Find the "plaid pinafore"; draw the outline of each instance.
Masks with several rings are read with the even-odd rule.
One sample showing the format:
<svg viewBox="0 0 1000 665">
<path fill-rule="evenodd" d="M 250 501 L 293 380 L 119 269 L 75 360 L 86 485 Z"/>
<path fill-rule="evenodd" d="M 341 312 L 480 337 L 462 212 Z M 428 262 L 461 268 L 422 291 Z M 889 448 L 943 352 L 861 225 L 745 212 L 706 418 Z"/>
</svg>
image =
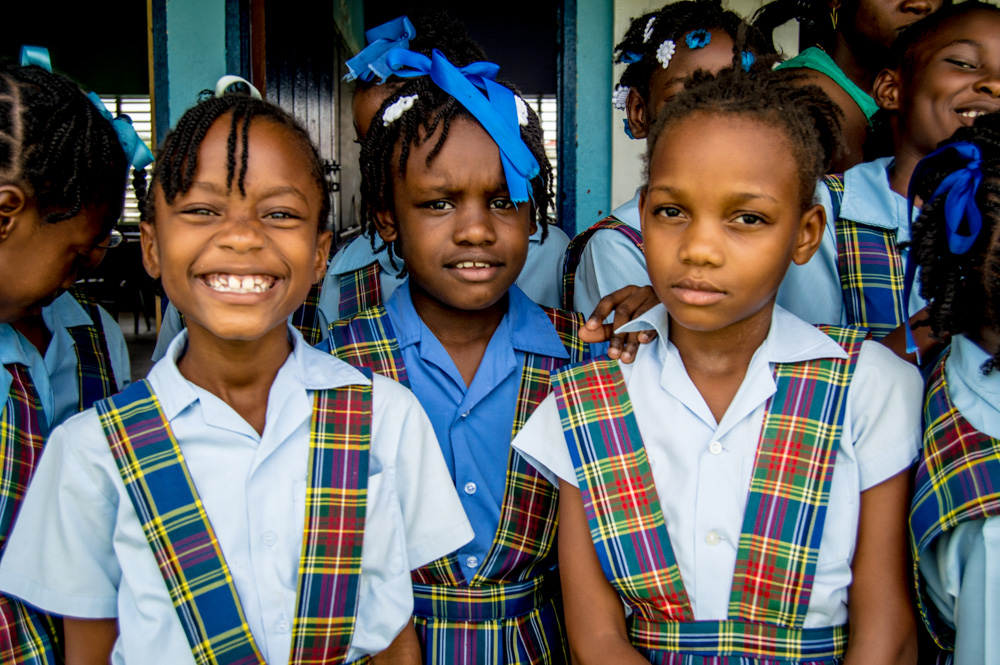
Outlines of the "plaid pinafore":
<svg viewBox="0 0 1000 665">
<path fill-rule="evenodd" d="M 0 416 L 0 557 L 41 454 L 47 435 L 47 423 L 39 397 L 26 366 L 19 364 L 10 364 L 3 367 L 13 380 Z M 16 599 L 0 595 L 0 663 L 11 664 L 53 665 L 62 662 L 56 624 L 52 618 L 26 606 Z"/>
<path fill-rule="evenodd" d="M 845 328 L 824 328 L 848 353 L 848 359 L 824 358 L 806 362 L 778 364 L 775 370 L 776 391 L 767 404 L 743 520 L 727 621 L 696 621 L 673 551 L 647 456 L 618 362 L 602 358 L 553 373 L 552 384 L 595 546 L 604 574 L 632 610 L 628 625 L 631 642 L 651 663 L 677 665 L 746 665 L 766 663 L 840 664 L 848 643 L 846 626 L 816 629 L 803 629 L 810 596 L 851 378 L 865 331 Z"/>
<path fill-rule="evenodd" d="M 944 370 L 947 354 L 937 364 L 928 382 L 924 408 L 924 431 L 922 456 L 916 472 L 910 515 L 911 547 L 920 613 L 938 646 L 949 651 L 954 649 L 955 631 L 938 617 L 932 600 L 928 597 L 919 569 L 920 557 L 931 548 L 937 537 L 964 522 L 1000 515 L 1000 441 L 974 429 L 960 413 L 951 400 Z"/>
<path fill-rule="evenodd" d="M 115 397 L 96 403 L 100 420 L 125 485 L 151 547 L 198 665 L 266 665 L 247 624 L 230 572 L 172 430 L 148 381 L 136 382 Z M 353 637 L 358 598 L 366 508 L 371 425 L 371 384 L 316 392 L 313 410 L 303 546 L 299 569 L 296 616 L 293 625 L 290 664 L 344 663 Z"/>
<path fill-rule="evenodd" d="M 570 242 L 564 255 L 563 272 L 562 307 L 571 312 L 574 308 L 574 300 L 576 272 L 583 252 L 588 241 L 595 232 L 604 229 L 618 231 L 631 241 L 642 252 L 644 248 L 641 232 L 612 216 L 609 216 L 593 225 L 573 238 Z"/>
<path fill-rule="evenodd" d="M 521 455 L 511 448 L 498 528 L 489 552 L 472 581 L 467 583 L 455 553 L 413 571 L 416 628 L 423 650 L 425 663 L 500 664 L 520 665 L 568 663 L 556 567 L 555 534 L 558 502 L 556 490 Z M 330 326 L 331 352 L 352 365 L 367 367 L 408 386 L 407 374 L 392 325 L 384 308 L 380 306 Z M 589 347 L 576 336 L 583 317 L 577 314 L 543 307 L 567 349 L 570 360 L 526 353 L 511 438 L 550 391 L 549 374 L 568 362 L 579 362 L 589 357 Z"/>
<path fill-rule="evenodd" d="M 837 239 L 838 268 L 848 324 L 868 328 L 877 341 L 907 321 L 907 305 L 903 302 L 904 288 L 904 266 L 894 230 L 874 227 L 841 218 L 840 212 L 844 193 L 844 176 L 840 174 L 824 176 L 823 181 L 830 192 Z"/>
<path fill-rule="evenodd" d="M 83 411 L 91 407 L 97 401 L 109 397 L 118 391 L 116 380 L 111 362 L 99 308 L 93 300 L 74 287 L 69 292 L 87 312 L 91 319 L 93 325 L 87 325 L 68 327 L 67 331 L 73 339 L 78 361 L 78 377 L 80 393 L 79 410 Z"/>
<path fill-rule="evenodd" d="M 341 320 L 348 319 L 365 310 L 381 305 L 383 300 L 381 287 L 380 276 L 382 269 L 377 260 L 368 265 L 341 276 L 339 284 L 340 292 L 338 312 Z"/>
</svg>

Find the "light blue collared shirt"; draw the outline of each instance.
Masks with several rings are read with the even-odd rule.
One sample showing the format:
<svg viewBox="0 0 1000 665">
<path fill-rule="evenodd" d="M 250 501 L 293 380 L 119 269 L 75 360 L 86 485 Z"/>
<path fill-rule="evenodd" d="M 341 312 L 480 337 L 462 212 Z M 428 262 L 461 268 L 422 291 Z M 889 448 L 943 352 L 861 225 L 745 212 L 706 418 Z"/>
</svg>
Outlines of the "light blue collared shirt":
<svg viewBox="0 0 1000 665">
<path fill-rule="evenodd" d="M 809 323 L 843 325 L 848 323 L 838 265 L 837 235 L 831 195 L 826 185 L 821 181 L 817 186 L 813 202 L 823 204 L 827 222 L 820 247 L 811 259 L 804 265 L 791 265 L 777 295 L 777 303 Z M 844 175 L 844 193 L 841 205 L 840 217 L 882 229 L 894 230 L 897 244 L 908 243 L 911 235 L 910 218 L 906 199 L 891 189 L 889 179 L 893 158 L 883 158 L 859 164 L 847 170 Z M 909 302 L 909 316 L 926 307 L 926 302 L 919 296 L 920 284 L 918 271 Z M 904 248 L 901 253 L 904 270 L 908 259 L 908 249 Z M 920 209 L 913 208 L 914 220 Z"/>
<path fill-rule="evenodd" d="M 458 550 L 458 558 L 467 580 L 471 580 L 489 552 L 499 524 L 516 405 L 525 355 L 529 352 L 562 359 L 569 357 L 548 316 L 515 285 L 508 292 L 508 310 L 491 339 L 471 384 L 467 386 L 446 349 L 419 317 L 412 303 L 409 282 L 405 280 L 386 302 L 385 306 L 397 337 L 411 387 L 430 418 L 453 480 L 475 533 L 473 541 Z"/>
<path fill-rule="evenodd" d="M 3 323 L 0 327 L 0 364 L 21 364 L 26 367 L 41 402 L 46 425 L 52 427 L 53 401 L 53 392 L 44 361 L 34 346 L 12 328 L 9 324 Z M 0 402 L 0 411 L 4 408 L 13 381 L 12 377 L 8 371 L 1 371 L 0 376 L 0 395 L 3 395 L 3 402 Z"/>
<path fill-rule="evenodd" d="M 979 665 L 1000 663 L 1000 574 L 1000 516 L 985 519 L 963 522 L 954 529 L 941 535 L 920 562 L 920 569 L 928 592 L 940 614 L 956 631 L 955 665 Z M 951 399 L 956 407 L 974 429 L 994 438 L 1000 438 L 1000 373 L 995 369 L 984 376 L 980 369 L 990 355 L 962 334 L 951 339 L 951 350 L 945 366 L 945 374 Z"/>
</svg>

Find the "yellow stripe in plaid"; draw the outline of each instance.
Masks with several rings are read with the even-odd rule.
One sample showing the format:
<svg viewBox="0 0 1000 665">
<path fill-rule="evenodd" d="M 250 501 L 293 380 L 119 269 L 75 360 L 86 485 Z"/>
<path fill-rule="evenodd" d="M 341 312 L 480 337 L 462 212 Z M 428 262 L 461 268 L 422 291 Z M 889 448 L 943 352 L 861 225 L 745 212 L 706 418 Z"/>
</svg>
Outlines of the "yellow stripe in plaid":
<svg viewBox="0 0 1000 665">
<path fill-rule="evenodd" d="M 680 653 L 710 657 L 742 657 L 766 659 L 768 663 L 781 662 L 839 662 L 846 650 L 848 635 L 846 626 L 817 629 L 795 629 L 776 626 L 770 624 L 735 621 L 651 622 L 640 617 L 633 620 L 629 628 L 630 639 L 636 648 L 650 652 Z"/>
</svg>

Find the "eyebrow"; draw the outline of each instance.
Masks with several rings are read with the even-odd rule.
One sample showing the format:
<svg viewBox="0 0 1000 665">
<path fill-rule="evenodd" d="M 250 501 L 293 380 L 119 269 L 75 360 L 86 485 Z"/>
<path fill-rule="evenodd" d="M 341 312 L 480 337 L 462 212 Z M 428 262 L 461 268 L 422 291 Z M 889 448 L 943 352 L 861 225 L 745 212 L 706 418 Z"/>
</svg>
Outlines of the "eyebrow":
<svg viewBox="0 0 1000 665">
<path fill-rule="evenodd" d="M 759 194 L 748 192 L 739 192 L 732 194 L 731 199 L 735 202 L 742 203 L 757 200 L 766 200 L 778 203 L 778 199 L 766 194 Z M 669 194 L 677 194 L 677 189 L 664 185 L 654 186 L 648 188 L 648 192 L 661 192 Z"/>
<path fill-rule="evenodd" d="M 264 191 L 260 198 L 267 198 L 287 194 L 291 194 L 296 196 L 304 201 L 308 201 L 306 197 L 301 191 L 294 187 L 290 186 L 279 186 Z M 196 181 L 191 184 L 191 189 L 197 189 L 207 191 L 207 192 L 223 196 L 228 195 L 228 191 L 213 183 L 205 181 Z"/>
<path fill-rule="evenodd" d="M 942 50 L 952 46 L 959 45 L 968 45 L 974 47 L 981 48 L 982 44 L 978 41 L 970 39 L 966 39 L 956 39 L 942 46 L 941 49 Z"/>
</svg>

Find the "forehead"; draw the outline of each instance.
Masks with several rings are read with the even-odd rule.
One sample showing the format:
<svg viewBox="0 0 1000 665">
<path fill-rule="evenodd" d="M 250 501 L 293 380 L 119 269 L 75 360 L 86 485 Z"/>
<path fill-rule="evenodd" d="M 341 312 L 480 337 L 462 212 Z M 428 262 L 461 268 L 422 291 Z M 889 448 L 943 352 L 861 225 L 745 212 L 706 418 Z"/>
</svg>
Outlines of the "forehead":
<svg viewBox="0 0 1000 665">
<path fill-rule="evenodd" d="M 958 43 L 964 43 L 989 50 L 1000 55 L 1000 13 L 986 10 L 974 10 L 948 20 L 934 31 L 909 48 L 914 64 L 925 64 L 927 59 L 943 49 Z"/>
<path fill-rule="evenodd" d="M 290 129 L 271 119 L 258 117 L 250 120 L 246 157 L 247 165 L 246 179 L 248 183 L 256 178 L 312 181 L 311 168 L 313 159 L 303 138 Z M 233 179 L 238 179 L 243 158 L 243 120 L 235 127 L 235 149 L 230 153 L 230 136 L 233 130 L 231 113 L 217 119 L 210 127 L 198 148 L 195 180 L 226 179 L 229 170 L 230 160 L 234 160 Z"/>
<path fill-rule="evenodd" d="M 657 64 L 653 72 L 651 84 L 655 86 L 668 85 L 678 79 L 683 79 L 700 69 L 716 72 L 732 64 L 734 43 L 731 37 L 724 31 L 720 29 L 709 30 L 712 38 L 707 46 L 694 49 L 688 47 L 683 36 L 675 42 L 676 50 L 669 62 L 668 67 L 664 68 Z"/>
<path fill-rule="evenodd" d="M 420 143 L 411 145 L 404 176 L 431 177 L 446 176 L 450 179 L 469 182 L 485 180 L 506 186 L 506 181 L 500 157 L 500 150 L 492 138 L 477 121 L 461 114 L 451 120 L 447 136 L 437 149 L 444 130 L 444 123 L 440 122 L 432 135 L 420 135 Z M 429 164 L 427 160 L 433 153 L 437 150 Z M 397 160 L 401 149 L 397 146 Z"/>
</svg>

